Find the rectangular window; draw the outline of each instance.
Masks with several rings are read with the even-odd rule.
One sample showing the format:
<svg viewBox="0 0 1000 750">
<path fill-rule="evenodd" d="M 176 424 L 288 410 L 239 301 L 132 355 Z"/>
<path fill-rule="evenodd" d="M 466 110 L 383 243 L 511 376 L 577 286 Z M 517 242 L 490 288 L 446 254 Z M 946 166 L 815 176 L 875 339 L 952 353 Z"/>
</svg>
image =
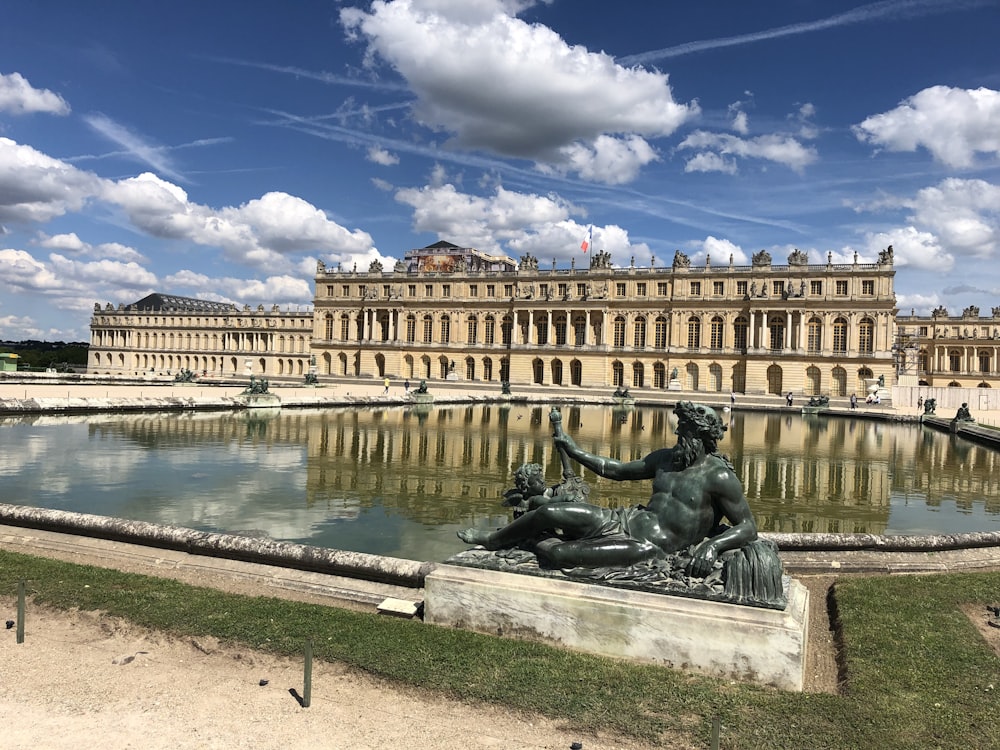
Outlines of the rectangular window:
<svg viewBox="0 0 1000 750">
<path fill-rule="evenodd" d="M 587 285 L 584 283 L 577 283 L 577 296 L 581 298 L 586 298 L 588 294 Z"/>
<path fill-rule="evenodd" d="M 616 282 L 616 297 L 626 297 L 626 284 L 623 282 Z"/>
<path fill-rule="evenodd" d="M 496 296 L 495 285 L 491 284 L 487 284 L 487 297 L 492 298 Z"/>
<path fill-rule="evenodd" d="M 442 297 L 451 297 L 451 288 L 450 284 L 444 284 L 442 287 Z"/>
<path fill-rule="evenodd" d="M 690 281 L 690 296 L 701 296 L 701 281 Z"/>
<path fill-rule="evenodd" d="M 746 296 L 748 293 L 748 281 L 736 281 L 737 295 L 742 296 Z"/>
<path fill-rule="evenodd" d="M 478 284 L 471 284 L 469 287 L 469 297 L 478 297 Z"/>
<path fill-rule="evenodd" d="M 429 298 L 434 296 L 433 293 L 433 285 L 429 284 L 425 284 L 424 289 L 424 296 Z"/>
<path fill-rule="evenodd" d="M 818 296 L 818 295 L 822 295 L 823 283 L 822 281 L 814 280 L 810 282 L 810 294 Z"/>
<path fill-rule="evenodd" d="M 390 297 L 391 293 L 390 285 L 385 284 L 387 285 L 383 285 L 383 296 L 387 298 Z"/>
<path fill-rule="evenodd" d="M 713 294 L 716 296 L 724 296 L 724 282 L 720 281 L 714 281 L 713 284 Z"/>
<path fill-rule="evenodd" d="M 569 293 L 568 284 L 560 283 L 558 286 L 558 296 L 564 298 L 568 297 Z"/>
<path fill-rule="evenodd" d="M 925 338 L 928 334 L 928 327 L 926 326 L 920 326 L 919 329 L 919 335 Z"/>
<path fill-rule="evenodd" d="M 637 283 L 636 292 L 637 296 L 643 297 L 647 296 L 647 284 L 642 282 Z"/>
<path fill-rule="evenodd" d="M 514 297 L 514 288 L 513 284 L 504 284 L 504 297 Z"/>
<path fill-rule="evenodd" d="M 875 285 L 874 280 L 862 280 L 862 295 L 869 296 L 874 296 L 875 290 Z"/>
<path fill-rule="evenodd" d="M 350 289 L 349 285 L 343 285 L 342 288 L 342 294 L 341 296 L 345 297 L 349 297 L 350 295 Z"/>
<path fill-rule="evenodd" d="M 657 282 L 657 295 L 662 297 L 668 295 L 668 286 L 667 282 Z"/>
<path fill-rule="evenodd" d="M 332 285 L 327 285 L 326 288 L 326 296 L 331 297 L 335 296 L 334 295 L 334 286 Z"/>
<path fill-rule="evenodd" d="M 848 282 L 845 280 L 836 280 L 836 294 L 839 296 L 847 296 L 848 292 Z"/>
<path fill-rule="evenodd" d="M 407 288 L 407 293 L 409 297 L 416 297 L 416 284 L 409 284 Z"/>
<path fill-rule="evenodd" d="M 368 293 L 368 289 L 367 285 L 359 285 L 359 295 L 362 299 L 366 298 Z"/>
<path fill-rule="evenodd" d="M 772 281 L 772 293 L 776 296 L 783 296 L 785 289 L 785 281 Z"/>
</svg>

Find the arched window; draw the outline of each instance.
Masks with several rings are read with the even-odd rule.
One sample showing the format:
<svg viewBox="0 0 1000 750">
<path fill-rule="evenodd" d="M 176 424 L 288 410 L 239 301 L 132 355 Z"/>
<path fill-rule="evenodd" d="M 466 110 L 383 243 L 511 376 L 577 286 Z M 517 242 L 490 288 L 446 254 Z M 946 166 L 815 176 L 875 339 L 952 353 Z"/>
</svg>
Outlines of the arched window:
<svg viewBox="0 0 1000 750">
<path fill-rule="evenodd" d="M 948 350 L 949 364 L 949 370 L 953 372 L 961 372 L 961 352 L 956 349 Z"/>
<path fill-rule="evenodd" d="M 484 343 L 488 345 L 493 345 L 495 342 L 495 318 L 492 316 L 487 316 L 485 320 Z M 485 378 L 489 380 L 493 378 Z"/>
<path fill-rule="evenodd" d="M 723 372 L 722 367 L 718 364 L 714 363 L 709 366 L 709 384 L 710 390 L 717 392 L 722 391 L 723 377 Z"/>
<path fill-rule="evenodd" d="M 625 345 L 625 338 L 626 322 L 624 316 L 617 316 L 614 321 L 613 328 L 613 346 L 616 348 L 623 348 Z M 616 385 L 621 385 L 620 383 L 616 383 Z"/>
<path fill-rule="evenodd" d="M 565 346 L 567 342 L 567 317 L 564 315 L 559 315 L 554 318 L 555 338 L 555 344 L 561 346 Z"/>
<path fill-rule="evenodd" d="M 644 386 L 644 368 L 643 364 L 639 362 L 634 362 L 632 368 L 632 387 L 640 388 Z"/>
<path fill-rule="evenodd" d="M 350 341 L 350 317 L 346 314 L 341 315 L 340 337 L 342 341 Z"/>
<path fill-rule="evenodd" d="M 407 343 L 415 343 L 416 317 L 412 314 L 407 316 L 405 323 L 406 323 L 406 332 L 405 334 Z"/>
<path fill-rule="evenodd" d="M 641 316 L 636 318 L 634 326 L 634 348 L 645 348 L 646 344 L 646 318 Z"/>
<path fill-rule="evenodd" d="M 745 352 L 748 348 L 748 341 L 749 323 L 747 317 L 739 316 L 734 323 L 734 347 L 738 350 Z"/>
<path fill-rule="evenodd" d="M 847 353 L 847 331 L 848 325 L 846 319 L 839 317 L 833 322 L 833 351 L 836 353 Z"/>
<path fill-rule="evenodd" d="M 423 317 L 423 343 L 431 343 L 433 339 L 433 320 L 431 315 L 428 314 Z"/>
<path fill-rule="evenodd" d="M 836 366 L 831 373 L 834 386 L 833 391 L 833 395 L 841 396 L 842 397 L 847 395 L 847 373 L 845 369 L 839 366 Z"/>
<path fill-rule="evenodd" d="M 718 350 L 723 348 L 723 343 L 724 321 L 720 316 L 714 316 L 711 321 L 711 335 L 710 348 Z"/>
<path fill-rule="evenodd" d="M 667 383 L 666 378 L 666 366 L 661 362 L 654 363 L 653 372 L 653 387 L 661 389 L 665 388 Z"/>
<path fill-rule="evenodd" d="M 575 345 L 580 347 L 585 345 L 586 337 L 586 316 L 578 316 L 573 320 L 575 339 Z M 571 366 L 571 376 L 572 374 L 572 364 Z"/>
<path fill-rule="evenodd" d="M 859 353 L 866 354 L 871 354 L 873 351 L 874 329 L 874 322 L 868 318 L 864 318 L 859 325 L 858 336 L 858 347 Z"/>
<path fill-rule="evenodd" d="M 818 367 L 811 366 L 806 369 L 806 375 L 807 395 L 817 395 L 821 394 L 821 373 Z"/>
<path fill-rule="evenodd" d="M 442 315 L 440 322 L 440 343 L 445 344 L 450 343 L 450 316 L 446 315 Z"/>
<path fill-rule="evenodd" d="M 657 350 L 662 350 L 666 349 L 667 343 L 667 321 L 664 316 L 660 316 L 655 319 L 654 346 Z"/>
<path fill-rule="evenodd" d="M 478 319 L 473 315 L 469 315 L 467 323 L 467 344 L 478 344 Z"/>
<path fill-rule="evenodd" d="M 981 350 L 978 353 L 979 372 L 987 373 L 991 371 L 991 355 L 989 351 Z"/>
<path fill-rule="evenodd" d="M 784 349 L 785 325 L 785 319 L 782 317 L 774 317 L 769 319 L 768 323 L 769 327 L 769 349 L 779 351 Z"/>
<path fill-rule="evenodd" d="M 807 351 L 810 353 L 819 353 L 822 348 L 822 323 L 819 318 L 813 317 L 808 321 L 807 328 Z"/>
<path fill-rule="evenodd" d="M 700 319 L 696 316 L 691 316 L 688 320 L 688 328 L 687 345 L 689 349 L 696 349 L 700 347 L 700 332 L 701 324 Z"/>
<path fill-rule="evenodd" d="M 623 364 L 619 361 L 614 361 L 612 364 L 612 385 L 619 387 L 623 385 L 624 369 Z"/>
<path fill-rule="evenodd" d="M 509 346 L 512 342 L 513 319 L 508 315 L 502 319 L 502 344 L 505 346 Z M 503 368 L 503 361 L 501 364 L 501 368 Z M 508 378 L 503 378 L 501 379 L 508 380 Z"/>
</svg>

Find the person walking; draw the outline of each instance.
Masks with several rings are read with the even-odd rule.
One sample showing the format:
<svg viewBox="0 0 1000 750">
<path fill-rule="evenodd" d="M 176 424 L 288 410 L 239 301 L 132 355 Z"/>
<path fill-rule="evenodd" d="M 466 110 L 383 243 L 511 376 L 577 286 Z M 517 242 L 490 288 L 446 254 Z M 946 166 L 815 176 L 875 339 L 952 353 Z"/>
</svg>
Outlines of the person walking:
<svg viewBox="0 0 1000 750">
<path fill-rule="evenodd" d="M 790 407 L 793 405 L 793 395 L 791 391 L 789 391 L 786 396 L 786 405 Z"/>
<path fill-rule="evenodd" d="M 390 381 L 388 377 L 387 376 L 384 380 L 384 388 L 383 395 L 387 395 L 389 393 Z"/>
<path fill-rule="evenodd" d="M 734 391 L 732 391 L 730 397 L 731 404 L 731 408 L 735 407 L 736 399 L 736 395 Z"/>
<path fill-rule="evenodd" d="M 404 380 L 404 391 L 408 393 L 410 387 L 410 383 L 408 379 L 408 378 Z"/>
<path fill-rule="evenodd" d="M 851 410 L 855 410 L 857 407 L 857 398 L 856 393 L 852 393 L 850 397 L 850 406 Z"/>
</svg>

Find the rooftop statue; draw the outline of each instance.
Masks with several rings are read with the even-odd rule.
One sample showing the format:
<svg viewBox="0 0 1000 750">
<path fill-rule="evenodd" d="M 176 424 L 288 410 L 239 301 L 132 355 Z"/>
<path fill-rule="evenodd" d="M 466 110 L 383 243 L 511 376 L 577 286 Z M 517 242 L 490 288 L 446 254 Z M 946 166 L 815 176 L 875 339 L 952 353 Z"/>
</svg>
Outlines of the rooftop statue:
<svg viewBox="0 0 1000 750">
<path fill-rule="evenodd" d="M 562 569 L 566 574 L 615 579 L 616 584 L 628 578 L 650 578 L 650 565 L 673 583 L 685 576 L 704 578 L 718 571 L 726 596 L 713 597 L 784 608 L 780 565 L 773 544 L 758 540 L 756 523 L 731 462 L 716 449 L 726 427 L 712 408 L 689 402 L 679 402 L 674 410 L 678 419 L 676 447 L 656 449 L 640 460 L 622 461 L 589 453 L 561 430 L 561 416 L 555 408 L 550 414 L 554 442 L 564 458 L 564 478 L 573 474 L 568 468 L 570 459 L 603 477 L 615 480 L 652 480 L 652 494 L 646 504 L 614 510 L 582 501 L 579 490 L 566 491 L 568 480 L 558 487 L 518 497 L 519 514 L 507 525 L 493 531 L 472 528 L 458 533 L 462 541 L 491 550 L 523 549 L 536 555 L 539 568 Z"/>
</svg>

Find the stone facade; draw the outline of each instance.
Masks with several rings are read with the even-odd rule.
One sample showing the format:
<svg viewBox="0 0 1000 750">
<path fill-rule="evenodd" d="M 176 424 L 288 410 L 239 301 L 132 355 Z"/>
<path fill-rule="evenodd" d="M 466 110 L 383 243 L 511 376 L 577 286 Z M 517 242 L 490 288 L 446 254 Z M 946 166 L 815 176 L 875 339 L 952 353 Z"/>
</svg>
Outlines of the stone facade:
<svg viewBox="0 0 1000 750">
<path fill-rule="evenodd" d="M 150 374 L 174 374 L 188 369 L 200 376 L 231 377 L 255 376 L 302 378 L 309 371 L 313 317 L 311 312 L 282 312 L 276 305 L 266 310 L 262 304 L 255 308 L 162 294 L 152 294 L 130 305 L 96 305 L 92 316 L 88 373 L 134 377 Z"/>
<path fill-rule="evenodd" d="M 313 350 L 320 375 L 507 381 L 516 384 L 628 386 L 633 389 L 668 389 L 675 369 L 680 387 L 687 391 L 848 395 L 863 392 L 882 375 L 889 384 L 895 375 L 895 303 L 892 249 L 881 252 L 878 263 L 808 264 L 804 253 L 793 251 L 785 265 L 774 265 L 768 252 L 755 254 L 751 267 L 728 264 L 695 266 L 679 251 L 669 267 L 613 267 L 606 252 L 583 256 L 586 268 L 542 269 L 534 256 L 524 256 L 507 271 L 470 271 L 471 262 L 453 263 L 448 271 L 420 271 L 419 250 L 407 252 L 409 262 L 388 273 L 377 267 L 364 272 L 318 267 L 315 281 Z M 436 245 L 422 250 L 437 255 Z"/>
<path fill-rule="evenodd" d="M 993 307 L 989 316 L 981 316 L 978 307 L 969 306 L 959 315 L 950 315 L 945 308 L 939 307 L 929 316 L 917 316 L 911 311 L 910 315 L 897 317 L 898 342 L 897 354 L 901 385 L 906 378 L 910 385 L 938 387 L 985 388 L 1000 387 L 1000 307 Z"/>
</svg>

